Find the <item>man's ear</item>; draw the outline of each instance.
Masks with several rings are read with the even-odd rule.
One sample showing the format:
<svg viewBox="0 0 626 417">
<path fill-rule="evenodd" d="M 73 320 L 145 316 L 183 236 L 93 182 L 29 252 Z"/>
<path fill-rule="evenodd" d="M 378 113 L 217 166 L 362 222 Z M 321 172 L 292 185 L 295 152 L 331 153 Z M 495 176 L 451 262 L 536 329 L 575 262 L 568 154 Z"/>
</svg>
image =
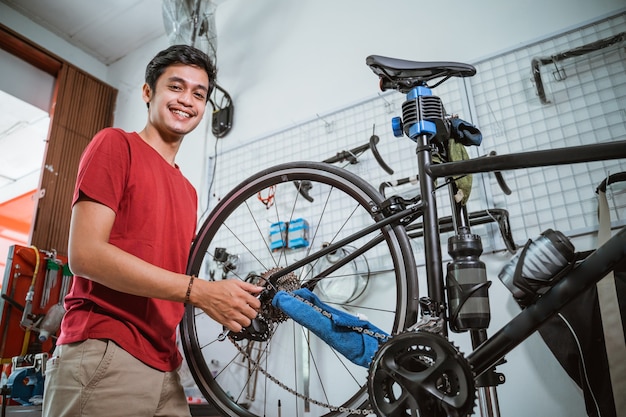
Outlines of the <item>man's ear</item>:
<svg viewBox="0 0 626 417">
<path fill-rule="evenodd" d="M 146 83 L 145 82 L 142 88 L 142 97 L 145 103 L 148 105 L 151 100 L 152 96 L 152 91 L 148 84 Z"/>
</svg>

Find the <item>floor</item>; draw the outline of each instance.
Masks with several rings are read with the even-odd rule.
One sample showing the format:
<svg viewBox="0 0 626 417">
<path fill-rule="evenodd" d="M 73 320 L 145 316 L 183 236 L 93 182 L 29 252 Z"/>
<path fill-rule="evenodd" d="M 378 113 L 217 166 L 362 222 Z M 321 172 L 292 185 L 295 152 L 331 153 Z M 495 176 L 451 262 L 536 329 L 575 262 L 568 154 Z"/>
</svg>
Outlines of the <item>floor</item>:
<svg viewBox="0 0 626 417">
<path fill-rule="evenodd" d="M 41 416 L 41 406 L 7 406 L 6 409 L 2 409 L 1 417 L 36 417 Z"/>
<path fill-rule="evenodd" d="M 0 412 L 0 417 L 41 417 L 41 406 L 8 406 Z M 207 404 L 191 404 L 190 407 L 191 413 L 193 417 L 220 417 L 216 410 L 211 406 Z"/>
</svg>

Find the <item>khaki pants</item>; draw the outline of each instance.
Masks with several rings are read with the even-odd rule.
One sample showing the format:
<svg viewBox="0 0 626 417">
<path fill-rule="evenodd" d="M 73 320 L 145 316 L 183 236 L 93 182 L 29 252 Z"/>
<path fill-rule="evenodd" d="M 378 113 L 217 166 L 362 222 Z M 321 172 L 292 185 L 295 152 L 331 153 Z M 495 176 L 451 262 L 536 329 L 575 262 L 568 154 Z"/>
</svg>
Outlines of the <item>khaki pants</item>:
<svg viewBox="0 0 626 417">
<path fill-rule="evenodd" d="M 189 407 L 177 372 L 162 372 L 148 366 L 138 360 L 111 341 L 90 339 L 83 342 L 58 346 L 46 366 L 44 389 L 43 417 L 114 417 L 119 416 L 148 417 L 190 417 Z"/>
</svg>

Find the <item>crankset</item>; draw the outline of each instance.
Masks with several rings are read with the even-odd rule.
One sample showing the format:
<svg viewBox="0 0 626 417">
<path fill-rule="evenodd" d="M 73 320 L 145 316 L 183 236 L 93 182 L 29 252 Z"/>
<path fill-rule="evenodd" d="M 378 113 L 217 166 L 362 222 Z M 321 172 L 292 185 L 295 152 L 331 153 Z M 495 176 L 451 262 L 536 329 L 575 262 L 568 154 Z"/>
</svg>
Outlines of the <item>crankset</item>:
<svg viewBox="0 0 626 417">
<path fill-rule="evenodd" d="M 368 391 L 372 408 L 379 417 L 414 417 L 418 416 L 441 417 L 465 417 L 472 414 L 476 399 L 474 377 L 470 364 L 453 344 L 444 337 L 437 334 L 423 331 L 401 333 L 381 345 L 370 365 L 368 381 Z"/>
</svg>

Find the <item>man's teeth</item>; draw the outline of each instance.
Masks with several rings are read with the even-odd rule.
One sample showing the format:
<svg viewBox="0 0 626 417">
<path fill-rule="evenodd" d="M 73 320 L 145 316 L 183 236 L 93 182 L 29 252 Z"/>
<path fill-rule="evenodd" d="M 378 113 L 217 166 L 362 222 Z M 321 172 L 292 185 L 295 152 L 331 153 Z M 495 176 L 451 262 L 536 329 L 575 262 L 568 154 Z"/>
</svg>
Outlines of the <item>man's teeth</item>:
<svg viewBox="0 0 626 417">
<path fill-rule="evenodd" d="M 183 117 L 189 118 L 190 116 L 189 114 L 179 110 L 173 110 L 172 112 L 179 115 Z"/>
</svg>

